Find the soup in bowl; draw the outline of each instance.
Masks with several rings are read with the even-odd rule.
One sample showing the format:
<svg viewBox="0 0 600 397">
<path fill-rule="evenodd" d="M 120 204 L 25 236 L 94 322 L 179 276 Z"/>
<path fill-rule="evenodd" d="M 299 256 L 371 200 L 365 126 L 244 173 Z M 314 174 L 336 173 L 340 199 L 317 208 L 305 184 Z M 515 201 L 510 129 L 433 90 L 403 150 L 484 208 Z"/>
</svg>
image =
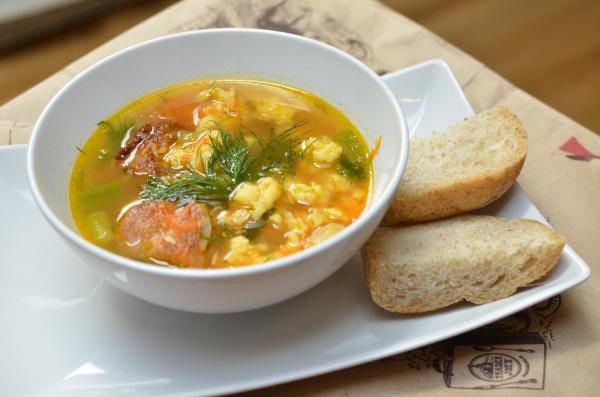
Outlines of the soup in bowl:
<svg viewBox="0 0 600 397">
<path fill-rule="evenodd" d="M 359 217 L 368 202 L 372 178 L 371 162 L 377 151 L 377 145 L 369 151 L 360 133 L 340 111 L 316 96 L 288 86 L 257 80 L 218 79 L 196 81 L 168 87 L 140 98 L 99 123 L 91 137 L 79 151 L 72 170 L 69 195 L 73 218 L 80 233 L 89 241 L 121 255 L 158 265 L 191 268 L 219 268 L 249 265 L 277 259 L 309 248 L 336 234 Z"/>
<path fill-rule="evenodd" d="M 28 155 L 28 173 L 34 199 L 48 220 L 81 256 L 115 286 L 138 297 L 163 306 L 195 312 L 232 312 L 252 309 L 276 303 L 309 289 L 336 271 L 359 249 L 379 223 L 399 182 L 407 159 L 408 139 L 405 120 L 390 90 L 369 68 L 347 54 L 314 40 L 278 32 L 244 29 L 215 29 L 167 36 L 126 49 L 87 69 L 62 89 L 47 106 L 34 128 Z"/>
</svg>

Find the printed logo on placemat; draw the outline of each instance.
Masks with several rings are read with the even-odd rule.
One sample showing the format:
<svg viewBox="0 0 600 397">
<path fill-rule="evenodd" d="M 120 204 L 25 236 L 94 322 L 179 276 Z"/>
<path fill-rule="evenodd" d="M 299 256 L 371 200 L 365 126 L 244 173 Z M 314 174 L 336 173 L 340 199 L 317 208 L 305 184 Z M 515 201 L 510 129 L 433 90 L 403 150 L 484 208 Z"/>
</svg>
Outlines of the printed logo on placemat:
<svg viewBox="0 0 600 397">
<path fill-rule="evenodd" d="M 500 341 L 497 334 L 494 338 L 499 344 L 478 346 L 462 344 L 467 341 L 449 345 L 449 359 L 443 360 L 438 368 L 443 375 L 446 386 L 452 388 L 484 389 L 519 388 L 544 389 L 546 345 L 543 339 L 536 333 L 521 333 L 511 335 L 503 334 Z M 492 336 L 479 334 L 478 338 Z M 509 344 L 509 338 L 513 340 L 513 344 Z"/>
<path fill-rule="evenodd" d="M 490 382 L 503 382 L 514 378 L 520 374 L 522 366 L 518 359 L 505 353 L 486 353 L 475 356 L 467 366 L 471 374 L 478 379 Z M 523 359 L 524 363 L 528 365 L 527 361 Z M 491 347 L 492 351 L 495 348 Z"/>
<path fill-rule="evenodd" d="M 547 350 L 555 343 L 551 327 L 562 302 L 559 295 L 546 301 L 490 325 L 445 341 L 382 360 L 383 363 L 402 362 L 417 370 L 425 368 L 433 369 L 441 374 L 445 385 L 449 388 L 487 390 L 510 388 L 535 389 L 544 389 Z"/>
</svg>

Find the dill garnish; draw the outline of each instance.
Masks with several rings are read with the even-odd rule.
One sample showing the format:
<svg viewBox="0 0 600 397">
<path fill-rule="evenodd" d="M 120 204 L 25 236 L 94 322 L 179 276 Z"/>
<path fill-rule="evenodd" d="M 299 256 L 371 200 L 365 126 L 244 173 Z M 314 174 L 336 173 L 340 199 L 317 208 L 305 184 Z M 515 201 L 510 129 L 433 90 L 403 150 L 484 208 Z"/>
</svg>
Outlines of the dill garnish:
<svg viewBox="0 0 600 397">
<path fill-rule="evenodd" d="M 140 193 L 141 198 L 149 200 L 164 200 L 176 202 L 181 205 L 196 201 L 206 203 L 212 206 L 216 206 L 227 201 L 229 195 L 233 189 L 228 180 L 211 175 L 202 174 L 192 169 L 189 169 L 171 177 L 168 176 L 164 177 L 149 176 Z"/>
<path fill-rule="evenodd" d="M 366 170 L 368 166 L 369 159 L 357 136 L 351 131 L 347 130 L 343 130 L 335 134 L 334 139 L 343 148 L 343 154 L 339 161 L 338 172 L 342 175 L 350 179 L 357 180 L 362 180 L 366 175 Z"/>
<path fill-rule="evenodd" d="M 217 175 L 221 174 L 229 179 L 231 185 L 236 186 L 247 178 L 248 169 L 252 160 L 251 147 L 241 134 L 235 135 L 223 129 L 219 129 L 219 135 L 215 138 L 211 137 L 212 154 L 207 165 L 207 175 L 216 177 Z"/>
<path fill-rule="evenodd" d="M 102 127 L 107 134 L 121 138 L 132 128 L 136 125 L 130 122 L 121 122 L 115 125 L 105 120 L 103 120 L 97 123 L 97 127 Z"/>
<path fill-rule="evenodd" d="M 297 149 L 305 137 L 305 134 L 300 134 L 298 130 L 306 124 L 306 122 L 302 122 L 296 124 L 280 133 L 275 133 L 274 129 L 270 130 L 266 143 L 257 138 L 258 145 L 260 150 L 250 166 L 250 170 L 254 180 L 264 176 L 272 174 L 290 174 L 294 171 L 297 160 L 301 159 L 305 152 Z"/>
<path fill-rule="evenodd" d="M 78 187 L 78 188 L 82 189 L 84 185 L 84 183 L 86 171 L 85 167 L 83 165 L 79 165 L 76 172 L 74 171 L 72 175 L 72 180 Z"/>
<path fill-rule="evenodd" d="M 150 176 L 141 191 L 140 197 L 149 200 L 166 200 L 184 204 L 192 202 L 203 202 L 213 206 L 226 204 L 231 193 L 241 182 L 254 182 L 267 175 L 280 175 L 294 172 L 297 159 L 302 157 L 303 153 L 297 149 L 304 135 L 297 131 L 306 123 L 299 123 L 278 134 L 271 130 L 267 139 L 263 140 L 252 132 L 246 129 L 254 137 L 254 142 L 249 143 L 242 132 L 235 133 L 218 128 L 218 136 L 212 137 L 210 142 L 212 153 L 206 165 L 206 170 L 202 173 L 190 168 L 175 175 L 162 177 Z"/>
<path fill-rule="evenodd" d="M 317 101 L 315 103 L 314 101 L 314 106 L 322 112 L 323 114 L 327 114 L 327 107 L 324 103 Z"/>
<path fill-rule="evenodd" d="M 366 176 L 365 161 L 360 161 L 352 162 L 343 154 L 339 161 L 338 172 L 343 176 L 353 180 L 361 180 Z"/>
</svg>

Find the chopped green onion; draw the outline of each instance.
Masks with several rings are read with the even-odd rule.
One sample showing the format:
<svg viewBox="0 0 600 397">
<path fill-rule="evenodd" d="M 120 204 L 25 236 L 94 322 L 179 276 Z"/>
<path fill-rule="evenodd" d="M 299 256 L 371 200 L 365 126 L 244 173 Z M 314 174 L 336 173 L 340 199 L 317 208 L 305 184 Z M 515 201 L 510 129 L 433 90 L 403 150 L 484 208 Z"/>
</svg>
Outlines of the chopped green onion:
<svg viewBox="0 0 600 397">
<path fill-rule="evenodd" d="M 94 209 L 102 206 L 117 198 L 122 188 L 122 182 L 118 180 L 111 180 L 103 184 L 90 188 L 89 187 L 82 193 L 81 198 L 82 203 L 89 209 Z"/>
</svg>

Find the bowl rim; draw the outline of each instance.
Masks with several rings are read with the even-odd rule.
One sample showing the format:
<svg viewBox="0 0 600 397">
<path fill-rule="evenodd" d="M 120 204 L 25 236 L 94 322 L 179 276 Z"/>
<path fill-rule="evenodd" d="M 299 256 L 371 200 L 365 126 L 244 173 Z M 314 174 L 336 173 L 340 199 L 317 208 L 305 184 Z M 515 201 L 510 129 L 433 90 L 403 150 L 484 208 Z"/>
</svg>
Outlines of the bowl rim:
<svg viewBox="0 0 600 397">
<path fill-rule="evenodd" d="M 44 216 L 57 231 L 70 242 L 100 259 L 127 269 L 158 276 L 189 279 L 223 279 L 235 277 L 255 275 L 281 269 L 304 262 L 320 253 L 329 249 L 353 235 L 381 211 L 384 206 L 390 201 L 404 172 L 408 158 L 409 140 L 406 119 L 392 91 L 374 71 L 353 56 L 331 45 L 309 38 L 285 32 L 250 28 L 215 28 L 175 33 L 148 40 L 120 50 L 98 61 L 78 74 L 55 94 L 42 111 L 35 124 L 29 141 L 27 153 L 27 178 L 34 201 Z M 238 267 L 230 267 L 213 269 L 165 267 L 156 266 L 117 254 L 100 247 L 85 239 L 78 233 L 67 227 L 49 207 L 38 186 L 36 172 L 36 154 L 39 148 L 36 142 L 42 131 L 41 127 L 53 108 L 54 103 L 72 86 L 78 83 L 85 75 L 125 54 L 155 43 L 174 40 L 187 36 L 200 36 L 214 34 L 240 34 L 272 35 L 305 42 L 333 52 L 357 66 L 372 79 L 389 99 L 396 117 L 400 122 L 400 136 L 401 146 L 400 157 L 388 184 L 380 195 L 372 198 L 372 203 L 354 222 L 332 237 L 323 242 L 293 254 L 270 261 Z"/>
</svg>

